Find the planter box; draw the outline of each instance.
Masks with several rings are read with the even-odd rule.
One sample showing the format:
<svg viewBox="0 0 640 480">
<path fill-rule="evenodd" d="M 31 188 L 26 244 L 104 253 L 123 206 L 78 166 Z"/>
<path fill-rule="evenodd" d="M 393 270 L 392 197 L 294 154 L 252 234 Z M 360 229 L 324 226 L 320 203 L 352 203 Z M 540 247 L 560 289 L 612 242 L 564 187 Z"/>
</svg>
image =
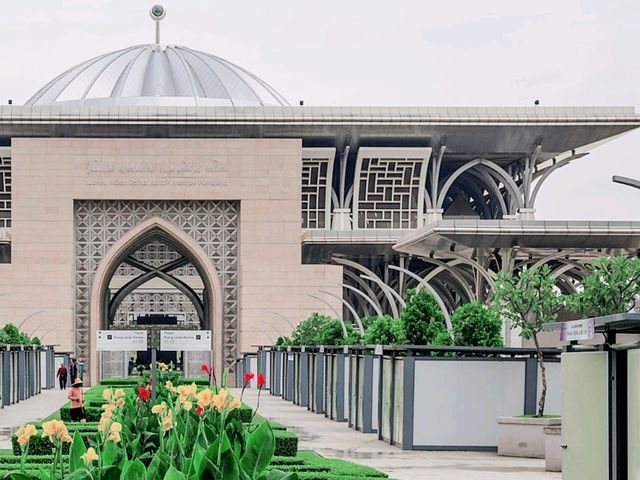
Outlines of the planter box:
<svg viewBox="0 0 640 480">
<path fill-rule="evenodd" d="M 545 471 L 561 472 L 562 470 L 561 426 L 544 427 L 545 447 Z"/>
<path fill-rule="evenodd" d="M 536 458 L 545 458 L 545 442 L 544 427 L 561 426 L 561 418 L 502 417 L 498 417 L 498 455 L 519 457 Z"/>
</svg>

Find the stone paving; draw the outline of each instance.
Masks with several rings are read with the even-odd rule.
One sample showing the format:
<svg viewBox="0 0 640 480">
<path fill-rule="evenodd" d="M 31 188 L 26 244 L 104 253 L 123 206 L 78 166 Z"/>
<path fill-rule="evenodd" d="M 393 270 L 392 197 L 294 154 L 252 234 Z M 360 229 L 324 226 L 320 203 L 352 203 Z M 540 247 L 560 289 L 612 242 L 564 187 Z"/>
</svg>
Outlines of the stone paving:
<svg viewBox="0 0 640 480">
<path fill-rule="evenodd" d="M 27 423 L 38 421 L 48 416 L 67 402 L 67 391 L 62 391 L 56 388 L 52 390 L 43 390 L 40 394 L 10 406 L 0 409 L 0 449 L 11 449 L 11 434 L 16 430 Z"/>
<path fill-rule="evenodd" d="M 346 423 L 340 423 L 329 420 L 320 415 L 309 412 L 306 408 L 296 406 L 278 397 L 271 396 L 267 391 L 260 396 L 260 414 L 276 422 L 283 424 L 299 435 L 301 449 L 311 449 L 327 457 L 341 458 L 373 467 L 389 474 L 391 478 L 399 480 L 447 480 L 451 479 L 480 480 L 541 480 L 562 479 L 561 473 L 544 472 L 544 460 L 500 457 L 494 453 L 478 452 L 424 452 L 404 451 L 378 440 L 376 434 L 363 434 L 350 429 Z M 257 390 L 245 390 L 244 401 L 250 405 L 256 407 Z"/>
</svg>

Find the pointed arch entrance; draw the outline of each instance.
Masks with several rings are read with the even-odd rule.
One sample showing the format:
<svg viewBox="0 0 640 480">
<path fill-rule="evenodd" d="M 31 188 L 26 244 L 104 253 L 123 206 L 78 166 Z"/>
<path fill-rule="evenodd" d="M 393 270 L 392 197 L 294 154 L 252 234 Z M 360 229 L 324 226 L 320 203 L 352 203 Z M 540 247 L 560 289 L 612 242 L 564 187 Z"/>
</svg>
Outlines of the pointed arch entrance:
<svg viewBox="0 0 640 480">
<path fill-rule="evenodd" d="M 90 297 L 90 355 L 89 368 L 92 384 L 100 378 L 99 354 L 96 350 L 96 341 L 95 332 L 100 329 L 107 329 L 109 320 L 117 308 L 117 302 L 122 300 L 124 294 L 140 282 L 140 278 L 123 287 L 122 293 L 111 299 L 109 285 L 119 266 L 126 261 L 132 261 L 132 254 L 150 242 L 156 240 L 170 246 L 181 254 L 184 262 L 189 262 L 195 269 L 203 282 L 203 294 L 201 300 L 177 281 L 173 283 L 166 271 L 161 268 L 150 268 L 141 276 L 148 280 L 156 275 L 172 284 L 188 296 L 195 306 L 201 319 L 202 328 L 212 330 L 212 349 L 214 357 L 214 367 L 218 372 L 222 369 L 223 355 L 223 328 L 222 324 L 223 306 L 222 286 L 214 265 L 200 245 L 190 236 L 176 225 L 162 218 L 154 217 L 139 224 L 120 237 L 109 249 L 103 257 L 96 269 Z M 144 265 L 137 265 L 138 268 L 145 269 Z"/>
</svg>

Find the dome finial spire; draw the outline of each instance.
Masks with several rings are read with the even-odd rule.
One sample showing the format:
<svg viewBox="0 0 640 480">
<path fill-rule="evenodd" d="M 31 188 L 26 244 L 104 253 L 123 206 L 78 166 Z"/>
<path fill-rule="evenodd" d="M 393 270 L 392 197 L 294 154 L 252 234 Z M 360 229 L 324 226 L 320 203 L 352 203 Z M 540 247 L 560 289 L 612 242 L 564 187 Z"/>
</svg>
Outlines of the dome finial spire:
<svg viewBox="0 0 640 480">
<path fill-rule="evenodd" d="M 166 15 L 166 11 L 164 7 L 160 4 L 156 4 L 151 8 L 150 13 L 151 18 L 155 21 L 156 25 L 156 44 L 160 45 L 160 21 L 164 19 Z"/>
</svg>

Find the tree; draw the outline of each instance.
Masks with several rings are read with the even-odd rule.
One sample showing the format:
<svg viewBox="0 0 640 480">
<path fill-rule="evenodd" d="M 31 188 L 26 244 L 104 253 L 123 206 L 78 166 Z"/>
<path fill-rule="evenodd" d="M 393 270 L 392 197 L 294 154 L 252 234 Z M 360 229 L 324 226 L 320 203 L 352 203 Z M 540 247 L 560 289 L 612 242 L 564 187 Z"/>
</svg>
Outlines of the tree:
<svg viewBox="0 0 640 480">
<path fill-rule="evenodd" d="M 344 335 L 344 332 L 340 321 L 334 319 L 326 324 L 321 335 L 321 345 L 357 345 L 361 343 L 361 337 L 358 331 L 354 328 L 352 324 L 346 324 L 347 336 Z"/>
<path fill-rule="evenodd" d="M 634 305 L 636 300 L 640 297 L 640 258 L 627 258 L 622 256 L 601 258 L 587 267 L 589 271 L 582 284 L 583 290 L 573 295 L 570 304 L 571 309 L 577 312 L 584 317 L 593 316 L 602 316 L 629 311 Z"/>
<path fill-rule="evenodd" d="M 406 343 L 406 339 L 403 322 L 388 315 L 371 317 L 363 319 L 363 323 L 366 327 L 364 338 L 364 343 L 370 345 L 401 345 Z"/>
<path fill-rule="evenodd" d="M 337 319 L 314 312 L 306 319 L 299 323 L 288 340 L 290 345 L 344 345 L 359 344 L 361 340 L 360 335 L 351 324 L 346 324 L 347 334 L 345 337 L 342 323 Z"/>
<path fill-rule="evenodd" d="M 458 307 L 453 314 L 451 318 L 453 330 L 453 343 L 458 346 L 503 347 L 502 326 L 502 322 L 496 312 L 488 308 L 481 303 L 471 302 Z"/>
<path fill-rule="evenodd" d="M 434 344 L 435 338 L 442 339 L 443 332 L 446 333 L 446 326 L 443 314 L 435 299 L 427 290 L 423 289 L 417 291 L 414 289 L 408 289 L 407 294 L 406 305 L 400 315 L 400 320 L 403 321 L 407 344 L 420 345 L 425 345 Z"/>
<path fill-rule="evenodd" d="M 292 333 L 291 339 L 293 345 L 322 345 L 322 336 L 325 329 L 330 322 L 335 321 L 334 318 L 314 312 L 306 319 L 299 323 Z"/>
<path fill-rule="evenodd" d="M 542 389 L 538 404 L 537 417 L 543 416 L 547 389 L 546 373 L 543 356 L 538 337 L 545 324 L 554 321 L 557 317 L 558 311 L 562 309 L 566 302 L 564 297 L 555 286 L 555 282 L 552 277 L 550 268 L 546 264 L 539 268 L 522 269 L 517 276 L 500 272 L 495 283 L 493 295 L 493 303 L 498 313 L 512 321 L 512 328 L 519 328 L 521 337 L 528 339 L 533 339 L 537 354 L 537 360 L 541 374 Z"/>
<path fill-rule="evenodd" d="M 8 323 L 2 328 L 0 328 L 0 344 L 15 345 L 24 345 L 39 344 L 39 339 L 35 336 L 33 340 L 25 333 L 19 330 L 14 324 Z"/>
</svg>

